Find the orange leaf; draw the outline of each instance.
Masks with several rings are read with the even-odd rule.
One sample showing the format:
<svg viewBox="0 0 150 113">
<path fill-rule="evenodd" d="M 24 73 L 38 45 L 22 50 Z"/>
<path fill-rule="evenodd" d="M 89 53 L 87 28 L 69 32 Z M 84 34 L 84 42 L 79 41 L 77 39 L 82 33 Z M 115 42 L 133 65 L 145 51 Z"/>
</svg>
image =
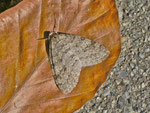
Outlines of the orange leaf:
<svg viewBox="0 0 150 113">
<path fill-rule="evenodd" d="M 94 96 L 94 95 L 102 83 L 106 80 L 107 76 L 114 65 L 119 56 L 121 47 L 120 38 L 120 27 L 119 23 L 117 10 L 115 4 L 115 0 L 61 0 L 24 0 L 15 7 L 8 10 L 0 14 L 0 112 L 11 113 L 68 113 L 73 112 L 78 109 Z M 106 60 L 101 63 L 94 66 L 86 67 L 82 69 L 77 87 L 69 94 L 64 94 L 59 90 L 55 84 L 50 67 L 47 56 L 45 46 L 45 41 L 38 41 L 37 39 L 43 36 L 44 31 L 52 31 L 54 23 L 54 14 L 56 18 L 56 31 L 79 35 L 98 42 L 104 46 L 110 51 L 110 55 Z"/>
</svg>

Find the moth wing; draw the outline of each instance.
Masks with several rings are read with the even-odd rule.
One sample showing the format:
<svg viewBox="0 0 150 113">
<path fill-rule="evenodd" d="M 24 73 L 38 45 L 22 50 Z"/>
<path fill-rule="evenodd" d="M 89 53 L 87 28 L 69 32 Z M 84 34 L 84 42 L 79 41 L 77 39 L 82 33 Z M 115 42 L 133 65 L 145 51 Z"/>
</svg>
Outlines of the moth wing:
<svg viewBox="0 0 150 113">
<path fill-rule="evenodd" d="M 102 62 L 103 61 L 108 57 L 109 53 L 109 51 L 103 46 L 99 44 L 99 43 L 92 40 L 91 40 L 78 36 L 78 38 L 77 36 L 78 40 L 82 40 L 80 42 L 82 43 L 78 43 L 77 47 L 78 46 L 79 46 L 81 50 L 80 49 L 80 54 L 77 55 L 82 62 L 82 66 L 85 66 L 83 67 L 88 66 L 95 65 Z"/>
<path fill-rule="evenodd" d="M 109 55 L 109 51 L 103 46 L 96 42 L 82 37 L 81 36 L 71 35 L 73 34 L 57 33 L 59 34 L 55 37 L 57 38 L 52 38 L 48 45 L 49 49 L 47 50 L 49 57 L 53 73 L 53 74 L 56 84 L 63 93 L 68 93 L 72 91 L 76 86 L 78 82 L 78 80 L 81 70 L 82 67 L 89 66 L 97 64 L 101 62 Z"/>
<path fill-rule="evenodd" d="M 73 48 L 72 48 L 75 52 L 75 54 L 79 59 L 84 67 L 87 66 L 95 65 L 102 62 L 103 61 L 107 58 L 110 52 L 103 46 L 99 43 L 92 40 L 90 40 L 88 39 L 83 37 L 70 34 L 66 34 L 66 36 L 71 37 L 72 37 L 71 42 L 72 42 Z"/>
<path fill-rule="evenodd" d="M 52 69 L 55 82 L 59 89 L 64 93 L 68 93 L 72 91 L 76 86 L 78 82 L 78 80 L 81 70 L 82 64 L 79 58 L 75 54 L 74 48 L 74 44 L 72 43 L 73 39 L 73 37 L 68 35 L 62 34 L 61 35 L 57 35 L 57 37 L 51 40 L 52 46 L 50 45 L 48 45 L 52 47 L 51 49 L 49 48 L 50 60 Z M 51 50 L 52 52 L 52 53 L 50 52 Z"/>
</svg>

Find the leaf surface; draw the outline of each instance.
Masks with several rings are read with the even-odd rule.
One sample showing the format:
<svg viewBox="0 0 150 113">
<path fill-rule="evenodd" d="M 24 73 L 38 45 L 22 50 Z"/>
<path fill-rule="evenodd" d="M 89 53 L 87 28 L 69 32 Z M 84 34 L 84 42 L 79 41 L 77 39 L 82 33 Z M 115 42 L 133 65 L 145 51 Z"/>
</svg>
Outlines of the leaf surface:
<svg viewBox="0 0 150 113">
<path fill-rule="evenodd" d="M 73 112 L 78 109 L 94 96 L 94 95 L 103 82 L 105 82 L 108 75 L 115 63 L 119 56 L 121 47 L 120 36 L 120 27 L 118 17 L 118 13 L 115 4 L 115 0 L 47 0 L 25 0 L 16 6 L 0 14 L 0 112 L 9 113 L 69 113 Z M 110 51 L 110 55 L 106 60 L 101 63 L 96 65 L 83 68 L 80 74 L 79 82 L 76 88 L 72 92 L 68 94 L 64 94 L 59 90 L 55 84 L 50 67 L 47 56 L 45 46 L 45 41 L 38 41 L 37 39 L 43 37 L 44 31 L 52 31 L 54 24 L 54 15 L 56 19 L 56 31 L 79 35 L 98 42 L 104 46 Z"/>
</svg>

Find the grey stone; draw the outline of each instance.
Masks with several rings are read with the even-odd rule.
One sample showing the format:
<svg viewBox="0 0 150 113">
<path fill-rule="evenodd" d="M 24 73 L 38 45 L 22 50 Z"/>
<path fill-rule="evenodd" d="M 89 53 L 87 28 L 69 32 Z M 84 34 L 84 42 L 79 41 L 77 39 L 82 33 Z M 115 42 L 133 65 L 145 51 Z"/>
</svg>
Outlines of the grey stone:
<svg viewBox="0 0 150 113">
<path fill-rule="evenodd" d="M 139 53 L 139 57 L 143 59 L 145 58 L 145 55 L 141 53 Z"/>
<path fill-rule="evenodd" d="M 124 111 L 123 109 L 123 113 L 133 113 L 134 112 L 132 108 L 132 106 L 125 106 Z"/>
<path fill-rule="evenodd" d="M 105 89 L 107 90 L 104 90 L 102 95 L 105 96 L 109 95 L 110 94 L 110 90 L 109 89 Z"/>
<path fill-rule="evenodd" d="M 144 52 L 148 52 L 146 53 L 150 52 L 150 48 L 148 48 L 144 50 L 146 51 Z"/>
<path fill-rule="evenodd" d="M 125 105 L 125 99 L 121 96 L 120 96 L 117 103 L 117 108 L 122 109 Z"/>
<path fill-rule="evenodd" d="M 119 75 L 122 77 L 127 77 L 128 76 L 128 72 L 124 71 L 120 71 L 122 72 L 119 72 Z"/>
<path fill-rule="evenodd" d="M 148 41 L 150 41 L 150 37 L 149 36 Z"/>
</svg>

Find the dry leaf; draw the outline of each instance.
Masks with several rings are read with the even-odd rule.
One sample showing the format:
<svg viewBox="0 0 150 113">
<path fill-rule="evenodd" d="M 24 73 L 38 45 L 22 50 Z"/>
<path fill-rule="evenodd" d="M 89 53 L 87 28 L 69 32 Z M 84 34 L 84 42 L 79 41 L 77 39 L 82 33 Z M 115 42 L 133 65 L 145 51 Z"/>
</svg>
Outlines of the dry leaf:
<svg viewBox="0 0 150 113">
<path fill-rule="evenodd" d="M 62 0 L 64 1 L 56 0 L 24 0 L 15 7 L 8 10 L 0 14 L 0 112 L 7 113 L 69 113 L 73 112 L 78 109 L 94 96 L 94 95 L 103 82 L 105 82 L 107 76 L 114 65 L 119 56 L 121 47 L 120 40 L 120 27 L 118 17 L 118 13 L 115 4 L 115 0 Z M 56 31 L 61 32 L 69 33 L 79 35 L 98 42 L 104 46 L 110 51 L 110 55 L 106 60 L 101 63 L 94 66 L 86 67 L 82 69 L 77 87 L 69 94 L 64 94 L 56 87 L 48 61 L 48 59 L 45 48 L 45 41 L 39 41 L 37 40 L 40 36 L 42 39 L 44 31 L 52 31 L 54 23 L 54 14 L 56 17 Z"/>
</svg>

